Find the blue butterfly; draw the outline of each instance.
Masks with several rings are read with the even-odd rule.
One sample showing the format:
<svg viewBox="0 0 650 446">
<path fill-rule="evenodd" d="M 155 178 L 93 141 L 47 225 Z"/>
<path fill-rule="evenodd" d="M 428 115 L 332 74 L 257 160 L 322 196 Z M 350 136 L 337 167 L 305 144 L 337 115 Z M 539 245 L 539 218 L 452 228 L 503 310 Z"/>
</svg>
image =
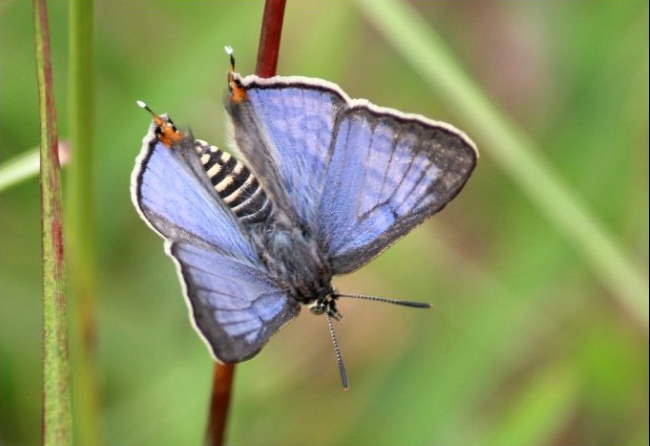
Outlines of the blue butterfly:
<svg viewBox="0 0 650 446">
<path fill-rule="evenodd" d="M 332 320 L 340 319 L 336 301 L 341 297 L 368 299 L 422 308 L 430 305 L 362 295 L 342 295 L 331 286 L 332 276 L 356 270 L 448 203 L 459 193 L 475 167 L 479 153 L 467 135 L 448 124 L 377 106 L 365 100 L 351 99 L 335 84 L 319 79 L 278 76 L 266 79 L 252 75 L 244 77 L 235 72 L 232 54 L 225 107 L 231 119 L 239 159 L 177 128 L 169 117 L 156 115 L 145 103 L 138 102 L 154 116 L 132 175 L 132 199 L 141 216 L 165 241 L 165 251 L 176 262 L 185 297 L 196 329 L 217 359 L 223 362 L 240 362 L 255 356 L 276 331 L 299 314 L 301 307 L 307 305 L 313 313 L 326 315 L 344 388 L 348 383 Z"/>
</svg>

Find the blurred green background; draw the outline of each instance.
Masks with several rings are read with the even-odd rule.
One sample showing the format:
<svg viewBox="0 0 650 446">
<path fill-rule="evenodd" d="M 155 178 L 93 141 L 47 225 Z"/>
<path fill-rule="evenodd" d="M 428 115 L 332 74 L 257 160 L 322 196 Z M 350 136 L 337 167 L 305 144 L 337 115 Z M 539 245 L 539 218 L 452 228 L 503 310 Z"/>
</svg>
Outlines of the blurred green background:
<svg viewBox="0 0 650 446">
<path fill-rule="evenodd" d="M 482 157 L 475 175 L 455 202 L 362 270 L 335 281 L 340 290 L 429 301 L 435 309 L 422 312 L 360 302 L 343 302 L 338 334 L 351 378 L 351 392 L 341 392 L 325 321 L 305 313 L 277 335 L 257 357 L 237 368 L 229 444 L 335 445 L 567 445 L 648 445 L 648 332 L 640 317 L 624 310 L 583 255 L 491 157 L 490 147 L 475 135 Z M 133 103 L 143 98 L 158 112 L 169 112 L 180 126 L 191 125 L 196 136 L 224 145 L 225 43 L 235 47 L 240 72 L 253 72 L 263 2 L 119 1 L 96 3 L 96 203 L 98 226 L 98 353 L 101 394 L 102 434 L 106 445 L 199 445 L 203 434 L 212 368 L 210 356 L 191 328 L 172 262 L 162 253 L 162 243 L 136 215 L 129 194 L 129 176 L 150 118 Z M 532 138 L 540 154 L 644 275 L 648 265 L 648 4 L 644 1 L 608 2 L 422 1 L 408 2 L 444 39 L 466 71 L 501 110 Z M 336 82 L 353 97 L 451 122 L 475 136 L 463 113 L 448 108 L 371 21 L 360 2 L 288 1 L 278 73 L 321 77 Z M 41 329 L 39 191 L 36 177 L 0 193 L 0 445 L 27 445 L 39 442 L 41 394 Z M 31 1 L 0 1 L 0 164 L 39 144 Z M 67 1 L 51 1 L 50 24 L 60 135 L 66 139 Z"/>
</svg>

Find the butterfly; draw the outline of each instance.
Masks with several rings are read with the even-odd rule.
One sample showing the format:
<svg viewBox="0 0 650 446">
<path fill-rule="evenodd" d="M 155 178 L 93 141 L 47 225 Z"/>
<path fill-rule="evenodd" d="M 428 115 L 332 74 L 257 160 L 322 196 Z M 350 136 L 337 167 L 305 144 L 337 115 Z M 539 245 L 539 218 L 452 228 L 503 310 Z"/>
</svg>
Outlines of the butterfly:
<svg viewBox="0 0 650 446">
<path fill-rule="evenodd" d="M 336 303 L 342 297 L 372 300 L 425 309 L 428 304 L 355 294 L 341 294 L 332 287 L 332 276 L 351 272 L 364 265 L 428 217 L 439 211 L 461 191 L 477 163 L 478 153 L 474 143 L 461 131 L 450 125 L 348 97 L 336 84 L 315 78 L 278 76 L 270 78 L 238 75 L 232 53 L 227 49 L 231 60 L 225 104 L 239 158 L 178 129 L 169 116 L 156 114 L 142 101 L 137 102 L 154 116 L 132 174 L 132 200 L 141 217 L 164 239 L 165 251 L 175 261 L 193 325 L 217 360 L 229 363 L 245 361 L 258 353 L 271 336 L 308 306 L 312 313 L 326 316 L 343 386 L 348 388 L 348 380 L 332 322 L 341 319 Z"/>
</svg>

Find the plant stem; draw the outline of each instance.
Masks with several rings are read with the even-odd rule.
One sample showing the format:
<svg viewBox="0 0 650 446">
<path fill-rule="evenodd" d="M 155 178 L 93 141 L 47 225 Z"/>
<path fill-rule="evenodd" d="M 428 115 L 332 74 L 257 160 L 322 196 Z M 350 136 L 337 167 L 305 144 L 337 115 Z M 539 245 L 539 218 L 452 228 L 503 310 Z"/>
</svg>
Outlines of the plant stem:
<svg viewBox="0 0 650 446">
<path fill-rule="evenodd" d="M 231 398 L 233 378 L 234 378 L 234 364 L 224 364 L 216 363 L 213 372 L 212 390 L 210 407 L 208 417 L 208 423 L 206 433 L 206 446 L 221 446 L 225 437 L 226 426 Z"/>
<path fill-rule="evenodd" d="M 227 364 L 215 363 L 213 375 L 213 386 L 207 424 L 205 444 L 209 446 L 221 446 L 225 437 L 225 432 L 231 397 L 235 368 L 235 364 Z M 282 26 L 286 0 L 266 0 L 262 21 L 256 69 L 256 74 L 262 77 L 271 77 L 276 74 Z"/>
<path fill-rule="evenodd" d="M 478 141 L 484 143 L 485 150 L 512 179 L 538 208 L 556 227 L 583 257 L 620 305 L 637 321 L 644 331 L 648 331 L 648 278 L 632 260 L 628 258 L 621 248 L 600 222 L 562 180 L 539 152 L 530 138 L 507 119 L 462 70 L 441 39 L 416 11 L 405 2 L 389 0 L 356 0 L 360 7 L 395 48 L 446 102 L 448 106 L 465 119 L 475 133 Z"/>
<path fill-rule="evenodd" d="M 69 64 L 68 77 L 70 142 L 73 155 L 68 170 L 66 220 L 66 231 L 71 322 L 71 350 L 73 411 L 75 415 L 75 443 L 87 446 L 95 446 L 99 444 L 97 373 L 95 357 L 96 333 L 95 313 L 96 277 L 95 232 L 93 131 L 94 127 L 93 48 L 93 0 L 71 0 L 69 4 Z"/>
<path fill-rule="evenodd" d="M 261 77 L 271 77 L 276 75 L 283 20 L 286 0 L 266 0 L 258 48 L 258 53 L 256 70 L 256 74 Z"/>
<path fill-rule="evenodd" d="M 50 46 L 46 0 L 33 0 L 34 14 L 37 78 L 39 101 L 41 140 L 41 161 L 40 165 L 41 195 L 43 308 L 44 312 L 44 344 L 42 441 L 44 445 L 70 445 L 72 438 L 72 419 L 70 411 L 69 374 L 66 316 L 65 312 L 63 229 L 55 104 L 53 94 L 53 84 L 50 57 Z"/>
</svg>

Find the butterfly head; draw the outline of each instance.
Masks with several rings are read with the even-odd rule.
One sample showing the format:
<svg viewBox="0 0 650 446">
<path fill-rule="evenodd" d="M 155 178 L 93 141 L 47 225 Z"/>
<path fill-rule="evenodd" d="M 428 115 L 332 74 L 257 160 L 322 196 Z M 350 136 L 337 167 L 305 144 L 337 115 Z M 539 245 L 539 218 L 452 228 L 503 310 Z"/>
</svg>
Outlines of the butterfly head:
<svg viewBox="0 0 650 446">
<path fill-rule="evenodd" d="M 311 313 L 315 315 L 320 315 L 325 314 L 330 317 L 336 320 L 340 320 L 342 316 L 339 312 L 336 306 L 336 302 L 338 297 L 335 293 L 331 293 L 318 299 L 309 307 Z"/>
<path fill-rule="evenodd" d="M 179 131 L 173 122 L 169 117 L 156 114 L 144 101 L 137 101 L 137 105 L 147 111 L 152 115 L 155 126 L 156 124 L 155 132 L 156 138 L 161 142 L 168 147 L 180 142 L 184 137 L 183 133 Z"/>
</svg>

